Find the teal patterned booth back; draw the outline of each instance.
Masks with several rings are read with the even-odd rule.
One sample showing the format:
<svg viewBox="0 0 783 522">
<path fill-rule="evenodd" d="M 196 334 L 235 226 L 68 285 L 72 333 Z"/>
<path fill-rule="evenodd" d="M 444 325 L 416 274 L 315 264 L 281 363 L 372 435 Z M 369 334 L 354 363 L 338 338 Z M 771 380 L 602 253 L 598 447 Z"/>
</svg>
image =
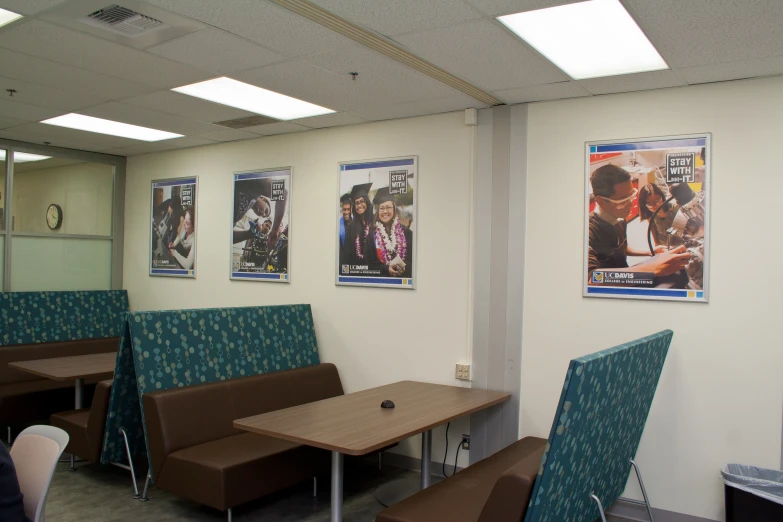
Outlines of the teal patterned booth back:
<svg viewBox="0 0 783 522">
<path fill-rule="evenodd" d="M 315 365 L 320 362 L 310 304 L 256 307 L 130 312 L 122 333 L 109 409 L 102 458 L 102 462 L 120 462 L 125 460 L 125 451 L 120 429 L 126 430 L 132 454 L 146 454 L 141 397 L 146 392 L 211 382 Z"/>
<path fill-rule="evenodd" d="M 620 497 L 625 487 L 631 470 L 630 461 L 636 453 L 673 334 L 669 329 L 632 342 L 572 360 L 568 370 L 554 421 L 524 521 L 529 522 L 594 522 L 600 515 L 591 494 L 598 496 L 604 506 L 608 506 Z"/>
<path fill-rule="evenodd" d="M 110 290 L 108 291 L 61 291 L 39 292 L 0 292 L 0 322 L 3 326 L 0 336 L 0 346 L 115 337 L 119 336 L 123 322 L 124 314 L 129 308 L 127 292 L 123 290 Z"/>
</svg>

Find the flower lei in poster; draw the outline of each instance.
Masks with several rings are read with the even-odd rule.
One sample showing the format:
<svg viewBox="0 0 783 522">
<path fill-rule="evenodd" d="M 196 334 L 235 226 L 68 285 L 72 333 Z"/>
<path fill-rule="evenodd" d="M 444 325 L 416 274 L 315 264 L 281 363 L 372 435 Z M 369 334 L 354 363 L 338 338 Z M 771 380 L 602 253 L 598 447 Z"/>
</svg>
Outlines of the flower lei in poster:
<svg viewBox="0 0 783 522">
<path fill-rule="evenodd" d="M 362 238 L 357 234 L 354 241 L 356 251 L 357 259 L 364 259 L 364 255 L 362 247 L 369 233 L 369 223 L 363 229 Z"/>
<path fill-rule="evenodd" d="M 383 264 L 388 265 L 394 258 L 396 254 L 404 261 L 407 250 L 407 243 L 405 238 L 403 226 L 399 222 L 397 217 L 395 217 L 392 226 L 392 237 L 390 238 L 386 231 L 385 227 L 381 222 L 376 223 L 375 237 L 376 251 L 378 258 Z"/>
</svg>

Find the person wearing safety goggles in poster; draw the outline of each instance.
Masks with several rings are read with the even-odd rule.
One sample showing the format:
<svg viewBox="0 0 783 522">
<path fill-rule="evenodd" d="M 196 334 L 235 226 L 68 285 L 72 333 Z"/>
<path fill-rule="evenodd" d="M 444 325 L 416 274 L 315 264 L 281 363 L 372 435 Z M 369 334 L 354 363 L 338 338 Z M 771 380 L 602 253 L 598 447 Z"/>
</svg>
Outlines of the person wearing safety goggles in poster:
<svg viewBox="0 0 783 522">
<path fill-rule="evenodd" d="M 648 250 L 639 250 L 628 246 L 626 229 L 627 225 L 626 218 L 639 192 L 634 186 L 630 174 L 624 169 L 612 164 L 607 164 L 595 170 L 589 177 L 595 199 L 596 206 L 589 216 L 588 267 L 588 284 L 593 284 L 592 272 L 596 269 L 610 269 L 615 272 L 644 272 L 653 274 L 655 286 L 664 285 L 674 287 L 680 287 L 687 283 L 687 276 L 683 279 L 683 270 L 690 260 L 690 255 L 686 252 L 685 245 L 669 250 L 662 244 L 654 248 L 655 256 Z M 626 256 L 648 256 L 649 259 L 629 267 Z"/>
</svg>

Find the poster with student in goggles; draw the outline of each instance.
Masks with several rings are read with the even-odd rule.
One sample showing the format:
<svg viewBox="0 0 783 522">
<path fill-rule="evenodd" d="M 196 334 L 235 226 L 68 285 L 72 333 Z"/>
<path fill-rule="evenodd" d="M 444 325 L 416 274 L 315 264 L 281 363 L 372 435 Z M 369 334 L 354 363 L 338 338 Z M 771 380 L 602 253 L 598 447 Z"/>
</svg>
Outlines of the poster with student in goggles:
<svg viewBox="0 0 783 522">
<path fill-rule="evenodd" d="M 708 302 L 709 246 L 710 133 L 695 135 L 630 139 L 586 143 L 583 296 L 704 302 Z"/>
<path fill-rule="evenodd" d="M 416 273 L 415 258 L 415 246 L 417 219 L 417 156 L 345 162 L 339 164 L 336 222 L 336 285 L 344 285 L 414 289 Z"/>
</svg>

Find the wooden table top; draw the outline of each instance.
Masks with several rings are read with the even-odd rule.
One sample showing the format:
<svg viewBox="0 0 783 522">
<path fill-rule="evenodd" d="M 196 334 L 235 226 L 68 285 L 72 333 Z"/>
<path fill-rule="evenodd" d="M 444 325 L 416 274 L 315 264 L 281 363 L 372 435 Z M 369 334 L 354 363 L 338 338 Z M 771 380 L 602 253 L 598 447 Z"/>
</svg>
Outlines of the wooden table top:
<svg viewBox="0 0 783 522">
<path fill-rule="evenodd" d="M 234 428 L 351 455 L 363 455 L 382 448 L 455 419 L 506 401 L 510 398 L 510 393 L 441 385 L 411 381 L 403 381 L 392 384 L 289 408 L 233 421 Z M 379 406 L 387 398 L 395 403 L 395 409 L 384 409 Z"/>
<path fill-rule="evenodd" d="M 106 374 L 110 374 L 114 372 L 117 356 L 116 352 L 102 353 L 43 359 L 7 363 L 10 367 L 53 380 L 72 380 Z"/>
</svg>

